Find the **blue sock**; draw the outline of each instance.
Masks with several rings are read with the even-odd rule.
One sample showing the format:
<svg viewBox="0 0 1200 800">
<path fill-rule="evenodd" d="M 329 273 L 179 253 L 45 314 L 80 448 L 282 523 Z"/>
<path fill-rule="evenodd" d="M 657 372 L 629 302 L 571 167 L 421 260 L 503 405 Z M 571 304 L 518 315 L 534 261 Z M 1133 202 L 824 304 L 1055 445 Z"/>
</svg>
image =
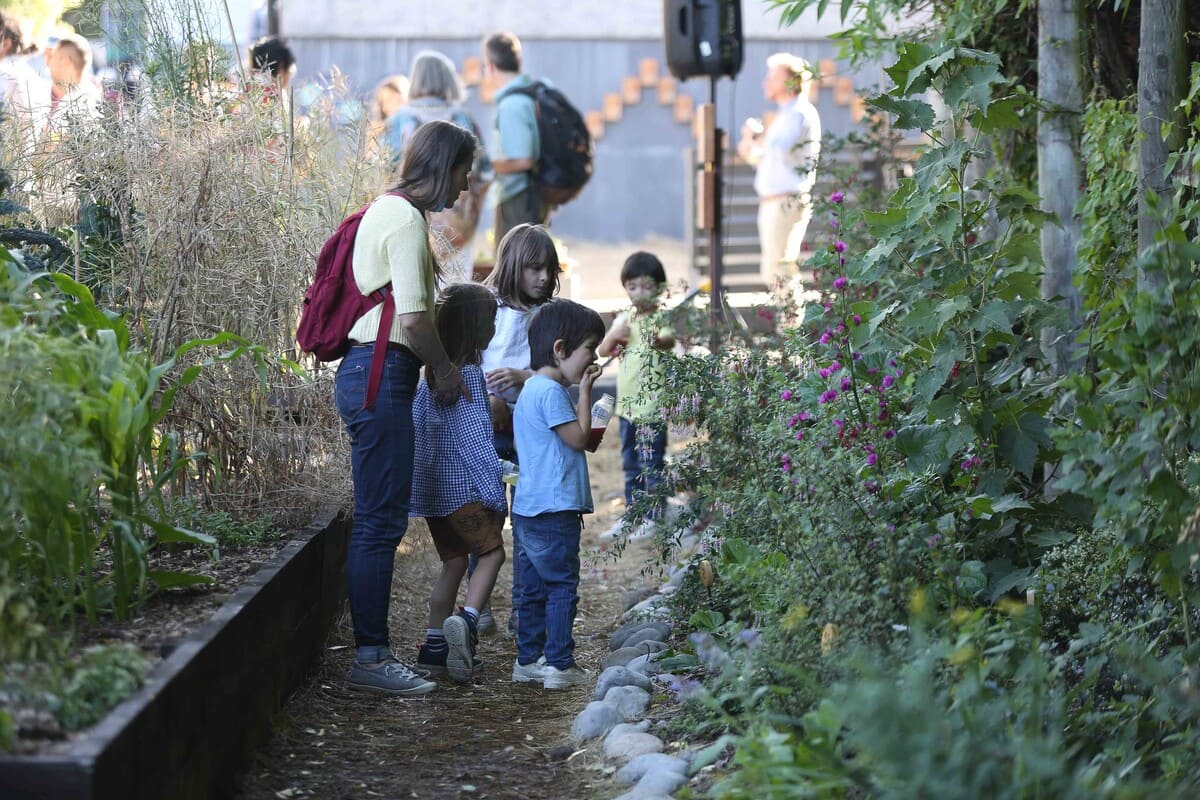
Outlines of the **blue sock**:
<svg viewBox="0 0 1200 800">
<path fill-rule="evenodd" d="M 426 640 L 424 644 L 426 650 L 432 652 L 439 652 L 447 649 L 447 645 L 442 629 L 432 629 L 427 629 Z"/>
<path fill-rule="evenodd" d="M 469 621 L 472 627 L 477 626 L 479 615 L 479 611 L 472 607 L 463 607 L 463 612 Z"/>
</svg>

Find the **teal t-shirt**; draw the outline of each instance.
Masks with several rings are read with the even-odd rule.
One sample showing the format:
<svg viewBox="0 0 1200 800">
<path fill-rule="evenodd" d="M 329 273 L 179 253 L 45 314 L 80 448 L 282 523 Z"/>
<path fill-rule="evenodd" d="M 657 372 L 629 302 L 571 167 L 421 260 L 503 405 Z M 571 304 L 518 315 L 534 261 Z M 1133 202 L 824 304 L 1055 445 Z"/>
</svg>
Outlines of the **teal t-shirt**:
<svg viewBox="0 0 1200 800">
<path fill-rule="evenodd" d="M 673 333 L 660 312 L 656 311 L 647 314 L 639 313 L 633 308 L 623 313 L 630 330 L 629 340 L 621 354 L 618 367 L 618 412 L 621 417 L 637 423 L 662 423 L 662 405 L 659 398 L 665 382 L 665 367 L 662 353 L 653 347 L 653 342 L 660 333 Z"/>
<path fill-rule="evenodd" d="M 520 455 L 520 468 L 512 513 L 530 517 L 549 512 L 574 511 L 591 514 L 593 506 L 586 455 L 569 447 L 552 428 L 578 419 L 565 386 L 537 373 L 527 380 L 518 398 L 514 414 L 514 429 L 517 451 Z"/>
<path fill-rule="evenodd" d="M 496 135 L 492 138 L 491 161 L 528 158 L 536 163 L 540 153 L 540 144 L 535 105 L 530 96 L 512 90 L 529 87 L 534 81 L 526 75 L 519 75 L 495 93 Z M 529 186 L 530 172 L 497 174 L 494 184 L 497 202 L 507 201 Z"/>
</svg>

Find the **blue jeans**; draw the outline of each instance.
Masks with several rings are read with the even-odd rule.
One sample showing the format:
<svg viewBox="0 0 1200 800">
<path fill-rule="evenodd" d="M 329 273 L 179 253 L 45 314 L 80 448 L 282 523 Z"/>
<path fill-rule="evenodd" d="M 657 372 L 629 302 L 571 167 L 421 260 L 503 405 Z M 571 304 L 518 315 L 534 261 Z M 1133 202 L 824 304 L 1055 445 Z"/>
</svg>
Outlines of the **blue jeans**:
<svg viewBox="0 0 1200 800">
<path fill-rule="evenodd" d="M 388 616 L 395 551 L 407 529 L 414 459 L 414 437 L 412 405 L 421 362 L 408 350 L 389 349 L 374 412 L 363 408 L 372 355 L 372 346 L 355 346 L 342 361 L 335 379 L 336 405 L 350 438 L 355 509 L 346 567 L 350 608 L 360 662 L 370 663 L 385 657 L 389 645 Z"/>
<path fill-rule="evenodd" d="M 662 481 L 667 440 L 667 429 L 664 423 L 634 423 L 621 416 L 620 429 L 622 466 L 625 478 L 624 490 L 627 507 L 633 503 L 637 495 L 651 494 Z"/>
<path fill-rule="evenodd" d="M 524 543 L 514 571 L 521 574 L 521 591 L 518 620 L 517 659 L 520 664 L 534 664 L 543 654 L 548 665 L 565 670 L 575 664 L 573 654 L 575 645 L 572 630 L 579 599 L 581 514 L 577 511 L 543 513 L 535 517 L 512 515 L 514 530 Z"/>
</svg>

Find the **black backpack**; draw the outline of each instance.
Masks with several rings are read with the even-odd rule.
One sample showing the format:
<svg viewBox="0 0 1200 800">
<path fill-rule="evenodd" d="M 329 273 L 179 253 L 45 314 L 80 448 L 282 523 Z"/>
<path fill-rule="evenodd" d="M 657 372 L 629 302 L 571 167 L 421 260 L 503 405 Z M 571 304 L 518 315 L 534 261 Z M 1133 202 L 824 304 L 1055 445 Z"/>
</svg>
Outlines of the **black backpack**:
<svg viewBox="0 0 1200 800">
<path fill-rule="evenodd" d="M 538 81 L 527 87 L 517 88 L 513 91 L 529 96 L 534 102 L 540 141 L 540 152 L 533 177 L 539 188 L 543 200 L 552 205 L 561 205 L 575 198 L 592 175 L 594 150 L 592 138 L 580 113 L 559 90 Z"/>
</svg>

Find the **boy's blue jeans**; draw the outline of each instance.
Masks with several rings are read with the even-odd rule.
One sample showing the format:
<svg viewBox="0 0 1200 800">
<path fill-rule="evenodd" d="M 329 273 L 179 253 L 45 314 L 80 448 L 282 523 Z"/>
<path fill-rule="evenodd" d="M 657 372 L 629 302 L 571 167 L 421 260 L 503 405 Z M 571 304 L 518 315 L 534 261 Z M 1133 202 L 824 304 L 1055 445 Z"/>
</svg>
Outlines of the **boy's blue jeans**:
<svg viewBox="0 0 1200 800">
<path fill-rule="evenodd" d="M 514 531 L 523 544 L 514 569 L 521 575 L 521 591 L 518 615 L 517 659 L 520 664 L 533 664 L 544 654 L 547 664 L 564 671 L 575 664 L 573 654 L 575 645 L 572 630 L 578 604 L 578 587 L 580 575 L 580 539 L 583 519 L 578 511 L 540 513 L 536 518 L 512 514 Z"/>
<path fill-rule="evenodd" d="M 346 566 L 349 600 L 359 661 L 370 663 L 386 658 L 389 642 L 387 623 L 395 550 L 407 530 L 414 457 L 412 406 L 420 362 L 409 350 L 389 349 L 374 412 L 363 408 L 373 346 L 355 346 L 341 362 L 335 380 L 335 401 L 350 438 L 355 510 Z"/>
<path fill-rule="evenodd" d="M 667 440 L 667 425 L 660 423 L 635 423 L 621 416 L 620 429 L 622 466 L 625 478 L 624 486 L 626 506 L 632 505 L 636 495 L 651 494 L 662 481 Z"/>
</svg>

